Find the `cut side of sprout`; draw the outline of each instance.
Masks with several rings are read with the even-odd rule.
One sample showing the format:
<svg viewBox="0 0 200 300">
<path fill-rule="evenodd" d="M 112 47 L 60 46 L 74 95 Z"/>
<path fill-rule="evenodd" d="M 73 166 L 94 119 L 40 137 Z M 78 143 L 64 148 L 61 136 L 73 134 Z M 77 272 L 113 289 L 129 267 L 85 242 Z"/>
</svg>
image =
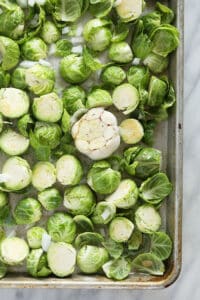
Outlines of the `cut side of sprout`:
<svg viewBox="0 0 200 300">
<path fill-rule="evenodd" d="M 29 252 L 29 248 L 27 244 L 24 240 L 17 237 L 9 237 L 11 238 L 7 238 L 2 241 L 0 247 L 1 251 L 1 256 L 4 262 L 9 265 L 16 265 L 20 263 L 25 260 L 25 259 L 28 255 Z"/>
<path fill-rule="evenodd" d="M 10 129 L 6 130 L 0 135 L 0 149 L 7 154 L 12 156 L 16 155 L 20 155 L 24 153 L 28 149 L 29 145 L 29 139 L 26 138 L 20 134 Z"/>
<path fill-rule="evenodd" d="M 141 15 L 143 6 L 143 0 L 136 0 L 132 1 L 128 0 L 123 0 L 119 1 L 118 5 L 115 5 L 116 7 L 117 12 L 119 16 L 124 22 L 128 22 L 138 18 Z"/>
<path fill-rule="evenodd" d="M 39 162 L 34 166 L 32 176 L 32 184 L 37 190 L 41 191 L 47 188 L 52 186 L 56 181 L 56 171 L 54 165 L 48 162 Z"/>
<path fill-rule="evenodd" d="M 124 217 L 115 217 L 111 222 L 109 226 L 109 234 L 112 239 L 116 242 L 126 242 L 130 238 L 132 233 L 134 229 L 134 224 L 128 219 Z"/>
<path fill-rule="evenodd" d="M 73 247 L 72 245 L 62 242 L 58 242 L 60 243 L 52 243 L 49 248 L 47 254 L 48 263 L 51 270 L 56 276 L 61 277 L 65 277 L 72 274 L 74 271 L 76 260 L 76 251 Z"/>
<path fill-rule="evenodd" d="M 127 119 L 123 121 L 122 122 L 120 125 L 120 135 L 123 141 L 127 144 L 135 144 L 141 141 L 144 135 L 144 130 L 142 124 L 136 119 Z"/>
<path fill-rule="evenodd" d="M 152 233 L 156 231 L 160 228 L 161 222 L 161 218 L 159 214 L 155 208 L 153 206 L 149 205 L 142 205 L 136 210 L 135 214 L 135 218 L 137 227 L 141 232 L 146 233 Z"/>
</svg>

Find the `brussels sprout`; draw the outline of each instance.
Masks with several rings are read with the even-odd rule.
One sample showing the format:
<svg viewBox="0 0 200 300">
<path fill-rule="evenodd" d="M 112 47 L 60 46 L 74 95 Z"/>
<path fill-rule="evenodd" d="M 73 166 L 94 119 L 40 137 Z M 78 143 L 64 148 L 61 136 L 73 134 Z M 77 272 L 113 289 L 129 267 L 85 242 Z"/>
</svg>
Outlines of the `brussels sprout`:
<svg viewBox="0 0 200 300">
<path fill-rule="evenodd" d="M 120 243 L 128 241 L 134 229 L 134 224 L 128 219 L 124 217 L 115 217 L 111 222 L 109 226 L 109 235 L 111 239 L 112 239 L 116 242 Z"/>
<path fill-rule="evenodd" d="M 39 201 L 45 209 L 49 211 L 53 210 L 57 208 L 61 205 L 62 199 L 62 197 L 60 193 L 57 189 L 53 188 L 49 188 L 39 193 L 38 194 L 38 199 Z"/>
<path fill-rule="evenodd" d="M 142 205 L 136 210 L 135 215 L 135 219 L 137 227 L 141 232 L 151 234 L 159 229 L 161 225 L 161 218 L 159 214 L 155 208 L 153 206 L 149 205 Z"/>
<path fill-rule="evenodd" d="M 173 21 L 174 17 L 174 13 L 170 8 L 165 5 L 161 4 L 160 2 L 156 2 L 156 9 L 159 13 L 161 15 L 161 19 L 162 23 L 166 24 L 167 23 L 171 23 Z"/>
<path fill-rule="evenodd" d="M 140 246 L 142 243 L 142 233 L 136 228 L 134 228 L 134 230 L 129 240 L 128 241 L 128 250 L 138 250 Z"/>
<path fill-rule="evenodd" d="M 111 257 L 115 259 L 118 259 L 122 255 L 124 248 L 123 249 L 123 244 L 118 243 L 111 239 L 107 239 L 104 243 L 103 241 L 102 244 L 108 252 Z"/>
<path fill-rule="evenodd" d="M 117 66 L 110 66 L 105 69 L 104 70 L 101 75 L 101 79 L 103 82 L 104 83 L 110 85 L 119 85 L 124 81 L 126 77 L 126 73 L 125 72 L 121 67 Z"/>
<path fill-rule="evenodd" d="M 61 128 L 64 133 L 69 133 L 71 128 L 71 118 L 69 114 L 65 108 L 63 111 L 63 112 L 61 120 Z M 60 144 L 61 146 L 61 143 Z"/>
<path fill-rule="evenodd" d="M 144 135 L 144 130 L 142 124 L 136 119 L 126 119 L 122 121 L 119 127 L 120 129 L 120 134 L 124 143 L 129 144 L 135 144 L 141 141 Z"/>
<path fill-rule="evenodd" d="M 17 123 L 17 127 L 19 131 L 23 136 L 28 137 L 29 137 L 29 132 L 30 126 L 34 123 L 31 117 L 30 118 L 30 114 L 26 114 L 20 118 Z"/>
<path fill-rule="evenodd" d="M 6 72 L 0 67 L 0 88 L 8 87 L 10 82 L 10 74 Z"/>
<path fill-rule="evenodd" d="M 128 22 L 132 21 L 136 19 L 141 15 L 143 8 L 143 0 L 137 0 L 133 1 L 127 0 L 121 0 L 119 4 L 116 6 L 116 10 L 119 16 L 123 22 Z"/>
<path fill-rule="evenodd" d="M 29 249 L 27 244 L 23 239 L 16 237 L 8 237 L 1 241 L 0 248 L 0 254 L 3 262 L 7 264 L 8 265 L 16 265 L 21 263 L 25 260 L 29 253 Z"/>
<path fill-rule="evenodd" d="M 130 274 L 131 270 L 131 263 L 123 257 L 119 258 L 118 259 L 109 261 L 102 266 L 102 268 L 106 276 L 106 277 L 111 278 L 117 280 L 122 280 L 126 278 Z"/>
<path fill-rule="evenodd" d="M 116 208 L 114 204 L 113 203 L 109 203 L 104 201 L 100 201 L 96 206 L 92 216 L 92 220 L 94 223 L 95 224 L 108 224 L 115 216 L 116 212 Z"/>
<path fill-rule="evenodd" d="M 71 133 L 74 139 L 76 148 L 82 153 L 86 155 L 90 158 L 94 160 L 98 160 L 103 159 L 108 157 L 119 147 L 120 141 L 119 130 L 117 124 L 117 120 L 115 116 L 110 112 L 106 111 L 102 108 L 92 108 L 85 114 L 73 125 Z"/>
<path fill-rule="evenodd" d="M 34 134 L 38 141 L 45 146 L 47 146 L 51 149 L 53 149 L 57 147 L 60 143 L 60 141 L 62 134 L 61 127 L 60 129 L 59 125 L 50 123 L 37 122 L 34 129 Z"/>
<path fill-rule="evenodd" d="M 173 26 L 169 24 L 164 24 L 160 26 L 155 28 L 153 32 L 152 31 L 150 39 L 151 38 L 153 46 L 152 51 L 157 54 L 162 56 L 165 57 L 172 52 L 178 47 L 179 43 L 179 33 L 176 27 Z"/>
<path fill-rule="evenodd" d="M 53 273 L 54 274 L 59 277 L 65 277 L 71 275 L 74 271 L 76 260 L 76 251 L 73 247 L 72 245 L 62 242 L 58 242 L 60 243 L 52 243 L 49 248 L 47 254 L 48 264 L 50 268 Z"/>
<path fill-rule="evenodd" d="M 151 241 L 150 252 L 155 255 L 162 260 L 166 260 L 170 255 L 172 251 L 172 242 L 169 236 L 164 232 L 154 232 L 151 236 Z"/>
<path fill-rule="evenodd" d="M 36 249 L 31 251 L 27 258 L 27 271 L 31 276 L 36 277 L 46 277 L 51 274 L 51 270 L 49 269 L 47 260 L 47 256 L 43 251 L 42 249 Z"/>
<path fill-rule="evenodd" d="M 138 146 L 136 147 L 132 147 L 125 150 L 124 155 L 125 165 L 125 169 L 128 173 L 128 174 L 141 178 L 146 178 L 155 174 L 159 172 L 160 171 L 161 163 L 161 159 L 162 159 L 160 151 L 154 148 L 144 147 Z"/>
<path fill-rule="evenodd" d="M 129 68 L 127 75 L 128 82 L 135 87 L 139 89 L 139 88 L 146 89 L 148 85 L 150 77 L 150 75 L 149 71 L 146 67 L 142 66 L 133 66 Z"/>
<path fill-rule="evenodd" d="M 5 192 L 1 191 L 0 192 L 0 210 L 5 206 L 8 204 L 7 194 Z M 1 239 L 1 232 L 0 234 L 0 241 Z M 0 228 L 0 233 L 1 231 L 1 226 Z"/>
<path fill-rule="evenodd" d="M 24 68 L 23 68 L 20 67 L 16 68 L 12 74 L 11 78 L 11 82 L 12 86 L 18 89 L 23 89 L 23 90 L 27 88 L 27 84 L 25 78 L 26 69 Z"/>
<path fill-rule="evenodd" d="M 116 191 L 112 194 L 107 197 L 106 198 L 105 200 L 109 202 L 114 203 L 118 208 L 122 208 L 126 209 L 130 208 L 135 205 L 136 202 L 138 197 L 138 190 L 137 186 L 133 180 L 129 179 L 123 179 L 119 185 Z"/>
<path fill-rule="evenodd" d="M 132 112 L 136 109 L 138 105 L 140 100 L 139 98 L 139 94 L 136 88 L 130 84 L 129 83 L 125 83 L 121 85 L 120 85 L 114 89 L 112 97 L 113 97 L 113 103 L 116 108 L 121 111 L 126 115 Z"/>
<path fill-rule="evenodd" d="M 165 267 L 162 261 L 155 255 L 151 253 L 142 253 L 144 254 L 139 254 L 132 262 L 133 271 L 138 272 L 145 273 L 157 276 L 160 276 L 164 274 L 165 268 Z"/>
<path fill-rule="evenodd" d="M 96 52 L 91 49 L 90 49 L 85 46 L 83 48 L 83 58 L 85 63 L 91 70 L 92 71 L 96 71 L 101 69 L 106 65 L 102 63 L 97 57 L 97 56 Z"/>
<path fill-rule="evenodd" d="M 62 99 L 65 107 L 69 113 L 69 114 L 73 115 L 76 111 L 82 108 L 85 108 L 85 102 L 86 96 L 85 92 L 82 87 L 78 86 L 69 86 L 71 87 L 67 87 L 63 92 L 63 96 Z"/>
<path fill-rule="evenodd" d="M 56 170 L 53 164 L 49 162 L 37 162 L 33 168 L 32 175 L 32 184 L 38 191 L 42 191 L 52 186 L 56 181 Z"/>
<path fill-rule="evenodd" d="M 7 267 L 4 263 L 0 261 L 0 279 L 2 279 L 7 273 Z"/>
<path fill-rule="evenodd" d="M 72 54 L 63 58 L 60 63 L 60 69 L 61 75 L 65 81 L 69 82 L 70 83 L 74 83 L 74 84 L 83 82 L 87 79 L 88 79 L 91 74 L 91 71 L 89 67 L 87 67 L 82 56 L 77 56 L 76 54 Z"/>
<path fill-rule="evenodd" d="M 0 36 L 0 52 L 2 67 L 3 70 L 10 70 L 16 66 L 18 64 L 20 55 L 20 50 L 18 44 L 9 38 L 2 36 Z"/>
<path fill-rule="evenodd" d="M 29 229 L 28 228 L 27 234 L 27 238 L 28 244 L 30 248 L 35 249 L 41 248 L 42 244 L 42 237 L 44 233 L 47 233 L 45 229 L 44 228 L 35 226 L 36 227 L 33 227 Z"/>
<path fill-rule="evenodd" d="M 93 19 L 89 21 L 88 21 L 84 27 L 83 34 L 84 38 L 87 43 L 88 47 L 94 50 L 95 51 L 104 51 L 109 45 L 111 41 L 112 35 L 110 29 L 106 27 L 109 23 L 108 21 L 99 19 Z"/>
<path fill-rule="evenodd" d="M 29 106 L 29 98 L 27 94 L 23 91 L 19 89 L 11 88 L 3 88 L 1 89 L 0 90 L 0 114 L 1 112 L 3 116 L 10 118 L 16 118 L 20 117 L 28 112 Z"/>
<path fill-rule="evenodd" d="M 88 176 L 87 181 L 89 186 L 96 192 L 100 194 L 109 194 L 114 192 L 117 188 L 120 183 L 121 178 L 121 174 L 117 171 L 112 169 L 110 163 L 106 161 L 101 161 L 94 163 L 88 174 Z"/>
<path fill-rule="evenodd" d="M 88 245 L 85 245 L 78 251 L 77 258 L 77 264 L 81 271 L 86 274 L 92 274 L 98 272 L 106 261 L 108 261 L 109 257 L 108 253 L 105 248 Z"/>
<path fill-rule="evenodd" d="M 77 215 L 72 219 L 75 221 L 78 233 L 79 232 L 90 232 L 94 231 L 94 226 L 91 220 L 87 217 L 83 215 Z"/>
<path fill-rule="evenodd" d="M 2 168 L 2 174 L 6 174 L 7 178 L 5 183 L 4 184 L 5 188 L 12 191 L 17 191 L 22 190 L 26 187 L 31 183 L 31 180 L 32 172 L 28 163 L 28 162 L 20 157 L 15 156 L 8 159 L 7 159 Z"/>
<path fill-rule="evenodd" d="M 72 47 L 72 43 L 69 41 L 65 39 L 58 40 L 56 44 L 55 55 L 60 57 L 64 57 L 70 54 L 71 52 Z"/>
<path fill-rule="evenodd" d="M 64 205 L 67 209 L 72 215 L 77 215 L 81 214 L 86 216 L 90 215 L 93 211 L 96 203 L 94 194 L 92 192 L 87 185 L 80 185 L 70 188 L 66 189 L 64 195 Z"/>
<path fill-rule="evenodd" d="M 152 12 L 145 14 L 142 18 L 143 24 L 145 31 L 148 35 L 156 28 L 161 25 L 161 18 L 160 13 L 159 13 L 156 11 L 152 11 Z"/>
<path fill-rule="evenodd" d="M 169 181 L 168 177 L 163 173 L 157 173 L 142 183 L 139 189 L 139 196 L 146 202 L 152 204 L 158 204 L 172 192 L 172 185 Z"/>
<path fill-rule="evenodd" d="M 142 32 L 140 32 L 134 36 L 132 43 L 132 49 L 135 56 L 136 57 L 141 59 L 145 59 L 148 55 L 148 54 L 152 52 L 152 48 L 153 48 L 152 42 L 150 38 L 147 34 L 143 33 L 143 29 Z M 138 22 L 139 25 L 144 23 L 142 21 L 141 19 L 140 22 Z M 137 32 L 137 28 L 135 31 Z M 143 23 L 140 23 L 141 22 Z"/>
<path fill-rule="evenodd" d="M 25 77 L 26 84 L 28 85 L 29 90 L 35 94 L 40 96 L 49 93 L 53 90 L 55 82 L 55 77 L 54 70 L 50 67 L 38 64 L 37 64 L 32 67 L 26 70 Z"/>
<path fill-rule="evenodd" d="M 52 4 L 54 8 L 54 12 L 53 14 L 56 20 L 64 22 L 73 22 L 77 21 L 80 17 L 82 13 L 84 7 L 83 6 L 83 1 L 81 0 L 60 0 L 58 1 L 51 1 L 53 2 Z"/>
<path fill-rule="evenodd" d="M 20 155 L 27 151 L 27 150 L 29 146 L 29 139 L 28 139 L 22 135 L 16 132 L 11 129 L 7 129 L 3 131 L 0 136 L 0 149 L 7 154 L 12 156 L 16 155 Z"/>
<path fill-rule="evenodd" d="M 167 57 L 163 57 L 154 53 L 150 53 L 144 60 L 143 63 L 149 68 L 152 73 L 157 74 L 164 72 L 167 68 L 169 63 L 169 58 Z"/>
<path fill-rule="evenodd" d="M 95 88 L 89 93 L 87 98 L 86 107 L 90 109 L 90 108 L 101 107 L 107 107 L 112 105 L 112 98 L 109 92 L 103 89 L 97 88 Z"/>
<path fill-rule="evenodd" d="M 80 248 L 84 246 L 85 245 L 91 245 L 100 246 L 104 240 L 103 236 L 100 234 L 96 232 L 85 232 L 78 235 L 75 240 L 75 246 L 76 248 Z"/>
<path fill-rule="evenodd" d="M 149 95 L 147 104 L 152 107 L 156 107 L 161 105 L 164 101 L 165 97 L 167 93 L 167 86 L 166 82 L 154 76 L 152 76 L 150 80 L 149 87 Z"/>
<path fill-rule="evenodd" d="M 110 59 L 118 63 L 129 63 L 131 62 L 133 58 L 133 54 L 131 49 L 128 43 L 126 42 L 115 42 L 117 43 L 112 43 L 109 49 L 109 54 L 108 54 Z"/>
<path fill-rule="evenodd" d="M 60 37 L 60 33 L 58 29 L 52 21 L 47 20 L 43 25 L 41 33 L 41 36 L 45 43 L 49 44 L 54 43 L 58 41 Z"/>
<path fill-rule="evenodd" d="M 22 46 L 22 54 L 27 60 L 36 61 L 43 59 L 47 57 L 47 46 L 42 39 L 38 38 L 39 37 L 35 37 L 31 39 L 26 41 Z"/>
<path fill-rule="evenodd" d="M 38 97 L 40 98 L 34 98 L 34 101 L 32 107 L 33 113 L 36 118 L 41 121 L 52 122 L 57 122 L 61 119 L 63 111 L 63 103 L 56 93 L 51 93 Z"/>
<path fill-rule="evenodd" d="M 15 208 L 14 212 L 14 216 L 15 220 L 18 225 L 25 224 L 31 224 L 36 222 L 40 220 L 42 216 L 42 209 L 41 205 L 38 201 L 33 198 L 29 198 L 31 197 L 20 200 Z"/>
<path fill-rule="evenodd" d="M 57 179 L 61 184 L 66 185 L 75 185 L 79 183 L 83 175 L 83 169 L 81 164 L 79 160 L 75 157 L 71 155 L 65 155 L 61 157 L 60 157 L 58 161 L 56 163 L 56 173 Z"/>
<path fill-rule="evenodd" d="M 76 224 L 70 215 L 63 213 L 59 212 L 49 217 L 49 218 L 47 222 L 47 229 L 49 234 L 54 242 L 61 242 L 72 243 L 75 237 L 76 233 Z"/>
<path fill-rule="evenodd" d="M 99 1 L 90 1 L 90 10 L 91 14 L 95 16 L 95 17 L 102 18 L 108 15 L 111 11 L 113 6 L 114 0 L 101 0 Z"/>
</svg>

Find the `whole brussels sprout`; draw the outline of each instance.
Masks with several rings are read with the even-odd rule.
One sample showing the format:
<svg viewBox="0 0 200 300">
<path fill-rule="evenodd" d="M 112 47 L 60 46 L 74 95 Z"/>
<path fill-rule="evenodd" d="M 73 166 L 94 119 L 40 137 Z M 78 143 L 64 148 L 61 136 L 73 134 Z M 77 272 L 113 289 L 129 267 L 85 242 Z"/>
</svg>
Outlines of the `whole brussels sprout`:
<svg viewBox="0 0 200 300">
<path fill-rule="evenodd" d="M 121 178 L 121 174 L 117 171 L 112 169 L 110 163 L 106 161 L 100 161 L 95 163 L 94 163 L 88 174 L 87 181 L 89 186 L 96 192 L 100 194 L 109 194 L 114 192 L 117 188 L 120 183 Z"/>
<path fill-rule="evenodd" d="M 64 205 L 67 209 L 72 215 L 80 215 L 80 214 L 88 216 L 92 213 L 96 204 L 95 197 L 93 193 L 87 185 L 81 185 L 66 189 L 64 195 Z"/>
<path fill-rule="evenodd" d="M 21 51 L 22 49 L 22 54 L 27 60 L 36 61 L 46 58 L 47 54 L 47 46 L 42 39 L 38 38 L 39 37 L 35 37 L 31 39 L 26 41 L 25 42 L 22 46 Z"/>
<path fill-rule="evenodd" d="M 42 208 L 40 202 L 33 198 L 26 198 L 21 200 L 20 200 L 15 208 L 14 213 L 14 218 L 16 222 L 18 225 L 27 224 L 31 224 L 36 222 L 40 220 L 42 216 Z"/>
<path fill-rule="evenodd" d="M 60 126 L 57 124 L 49 123 L 37 122 L 34 129 L 34 134 L 40 143 L 51 148 L 52 149 L 56 148 L 59 145 L 62 134 L 62 132 Z"/>
<path fill-rule="evenodd" d="M 18 89 L 23 89 L 23 90 L 27 88 L 27 84 L 25 79 L 26 69 L 24 68 L 19 67 L 17 68 L 16 68 L 12 74 L 11 79 L 12 86 Z"/>
<path fill-rule="evenodd" d="M 98 272 L 101 268 L 103 264 L 107 261 L 108 261 L 109 257 L 108 253 L 105 248 L 89 245 L 85 245 L 78 251 L 77 258 L 77 264 L 81 271 L 86 274 L 92 274 Z"/>
<path fill-rule="evenodd" d="M 117 43 L 112 43 L 109 49 L 109 54 L 108 54 L 110 59 L 118 63 L 130 63 L 133 59 L 133 54 L 131 49 L 128 43 L 126 42 L 115 42 Z"/>
<path fill-rule="evenodd" d="M 16 265 L 20 264 L 25 260 L 29 253 L 29 248 L 27 244 L 23 239 L 16 237 L 8 237 L 2 240 L 0 246 L 0 248 L 1 258 L 5 264 L 6 263 L 8 265 Z"/>
<path fill-rule="evenodd" d="M 36 163 L 34 167 L 33 166 L 32 179 L 32 184 L 37 190 L 41 191 L 52 186 L 56 181 L 56 170 L 53 164 L 49 162 L 43 162 L 45 161 Z"/>
<path fill-rule="evenodd" d="M 83 36 L 89 47 L 95 51 L 104 51 L 109 45 L 111 41 L 112 35 L 110 29 L 106 27 L 109 23 L 107 21 L 99 19 L 93 19 L 89 21 L 88 22 L 84 27 Z"/>
<path fill-rule="evenodd" d="M 71 86 L 64 89 L 63 94 L 62 101 L 63 99 L 64 106 L 71 115 L 72 115 L 78 110 L 82 108 L 85 108 L 86 96 L 86 94 L 83 88 L 79 86 Z"/>
<path fill-rule="evenodd" d="M 131 236 L 132 233 L 134 229 L 134 224 L 128 219 L 124 217 L 115 217 L 111 222 L 109 226 L 109 235 L 115 242 L 119 242 L 120 243 L 128 241 L 128 240 Z"/>
<path fill-rule="evenodd" d="M 60 37 L 60 32 L 56 26 L 52 21 L 47 20 L 43 25 L 41 33 L 41 36 L 45 43 L 49 44 L 54 43 L 58 41 Z"/>
<path fill-rule="evenodd" d="M 87 79 L 88 79 L 91 74 L 91 72 L 90 68 L 86 65 L 82 56 L 78 56 L 75 54 L 70 54 L 62 59 L 60 63 L 60 69 L 61 75 L 65 81 L 69 82 L 70 83 L 74 83 L 74 84 L 83 82 Z"/>
<path fill-rule="evenodd" d="M 50 211 L 55 209 L 59 207 L 62 201 L 62 197 L 60 193 L 57 189 L 53 188 L 49 188 L 43 191 L 38 194 L 38 199 L 39 201 L 46 210 Z"/>
<path fill-rule="evenodd" d="M 36 226 L 34 227 L 33 227 L 29 229 L 28 228 L 27 235 L 27 239 L 29 247 L 33 249 L 37 249 L 42 247 L 42 238 L 44 233 L 47 233 L 45 229 L 41 227 Z"/>
<path fill-rule="evenodd" d="M 27 84 L 30 91 L 37 95 L 42 95 L 50 93 L 53 90 L 55 82 L 55 77 L 54 70 L 50 67 L 38 64 L 37 64 L 32 67 L 26 70 L 25 74 L 25 78 L 26 84 Z"/>
<path fill-rule="evenodd" d="M 99 88 L 95 88 L 89 93 L 87 97 L 86 106 L 87 108 L 104 107 L 111 106 L 112 104 L 112 98 L 109 92 L 106 90 Z"/>
<path fill-rule="evenodd" d="M 142 66 L 133 66 L 129 68 L 127 75 L 128 82 L 135 87 L 139 89 L 139 88 L 146 89 L 148 85 L 150 77 L 150 75 L 149 71 L 146 67 Z"/>
<path fill-rule="evenodd" d="M 102 201 L 98 203 L 97 204 L 94 211 L 92 216 L 92 220 L 94 224 L 106 224 L 110 222 L 112 220 L 116 213 L 116 207 L 113 203 L 109 203 L 104 201 Z"/>
<path fill-rule="evenodd" d="M 2 68 L 4 70 L 10 70 L 16 66 L 18 64 L 20 55 L 20 51 L 19 47 L 17 43 L 11 39 L 3 36 L 0 36 L 0 52 Z"/>
<path fill-rule="evenodd" d="M 76 224 L 70 215 L 64 213 L 58 212 L 51 216 L 50 216 L 47 222 L 47 230 L 49 234 L 54 242 L 62 242 L 71 243 L 74 241 L 76 234 Z"/>
<path fill-rule="evenodd" d="M 0 88 L 8 87 L 10 82 L 10 77 L 11 77 L 9 73 L 5 72 L 0 66 Z"/>
<path fill-rule="evenodd" d="M 104 83 L 110 85 L 119 85 L 124 81 L 126 77 L 126 73 L 125 72 L 121 67 L 117 66 L 110 66 L 103 70 L 103 71 L 101 75 L 101 79 L 103 82 Z"/>
<path fill-rule="evenodd" d="M 42 249 L 33 249 L 29 254 L 27 258 L 27 273 L 34 277 L 46 277 L 52 273 L 48 266 L 47 257 L 46 253 L 44 253 Z"/>
</svg>

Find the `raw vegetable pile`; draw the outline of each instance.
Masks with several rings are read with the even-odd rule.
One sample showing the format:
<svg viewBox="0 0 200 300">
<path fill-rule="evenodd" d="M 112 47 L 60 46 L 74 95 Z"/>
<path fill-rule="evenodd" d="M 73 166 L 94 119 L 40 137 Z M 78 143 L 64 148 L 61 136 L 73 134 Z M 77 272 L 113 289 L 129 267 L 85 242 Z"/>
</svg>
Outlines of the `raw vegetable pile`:
<svg viewBox="0 0 200 300">
<path fill-rule="evenodd" d="M 19 0 L 13 1 L 1 0 L 0 8 L 0 146 L 3 163 L 1 167 L 0 183 L 0 279 L 16 265 L 21 271 L 23 266 L 32 277 L 46 277 L 52 274 L 59 277 L 67 277 L 77 271 L 85 274 L 104 273 L 106 277 L 116 280 L 124 280 L 131 272 L 161 275 L 166 271 L 164 261 L 170 256 L 172 249 L 172 242 L 167 233 L 160 231 L 162 221 L 159 209 L 162 203 L 172 191 L 172 186 L 166 174 L 161 171 L 162 155 L 160 151 L 152 147 L 154 131 L 157 123 L 168 118 L 168 109 L 175 104 L 175 92 L 172 84 L 166 75 L 170 55 L 179 45 L 179 33 L 172 23 L 174 19 L 173 11 L 161 3 L 157 2 L 153 11 L 148 10 L 148 1 L 136 0 Z"/>
</svg>

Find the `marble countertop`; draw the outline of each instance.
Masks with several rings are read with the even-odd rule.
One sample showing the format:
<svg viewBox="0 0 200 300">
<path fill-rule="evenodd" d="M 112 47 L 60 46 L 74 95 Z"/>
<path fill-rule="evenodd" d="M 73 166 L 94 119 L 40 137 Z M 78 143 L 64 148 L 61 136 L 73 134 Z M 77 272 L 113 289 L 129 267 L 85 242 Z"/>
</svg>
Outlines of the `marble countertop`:
<svg viewBox="0 0 200 300">
<path fill-rule="evenodd" d="M 200 101 L 199 97 L 200 91 L 200 66 L 198 67 L 200 48 L 200 24 L 199 20 L 200 16 L 200 5 L 199 0 L 190 0 L 185 2 L 185 94 L 184 147 L 184 185 L 183 238 L 183 265 L 181 275 L 175 284 L 164 290 L 151 291 L 111 290 L 41 290 L 37 289 L 33 290 L 26 290 L 4 289 L 0 290 L 0 300 L 20 300 L 24 299 L 35 300 L 41 300 L 45 299 L 52 300 L 62 300 L 66 299 L 75 300 L 104 300 L 113 299 L 117 300 L 123 298 L 127 300 L 172 300 L 187 300 L 191 298 L 193 300 L 200 300 L 200 294 L 199 272 L 200 268 L 200 229 L 199 225 L 200 207 L 200 189 L 198 192 L 199 182 L 199 177 L 197 173 L 200 168 L 200 139 L 198 138 L 200 127 Z"/>
</svg>

